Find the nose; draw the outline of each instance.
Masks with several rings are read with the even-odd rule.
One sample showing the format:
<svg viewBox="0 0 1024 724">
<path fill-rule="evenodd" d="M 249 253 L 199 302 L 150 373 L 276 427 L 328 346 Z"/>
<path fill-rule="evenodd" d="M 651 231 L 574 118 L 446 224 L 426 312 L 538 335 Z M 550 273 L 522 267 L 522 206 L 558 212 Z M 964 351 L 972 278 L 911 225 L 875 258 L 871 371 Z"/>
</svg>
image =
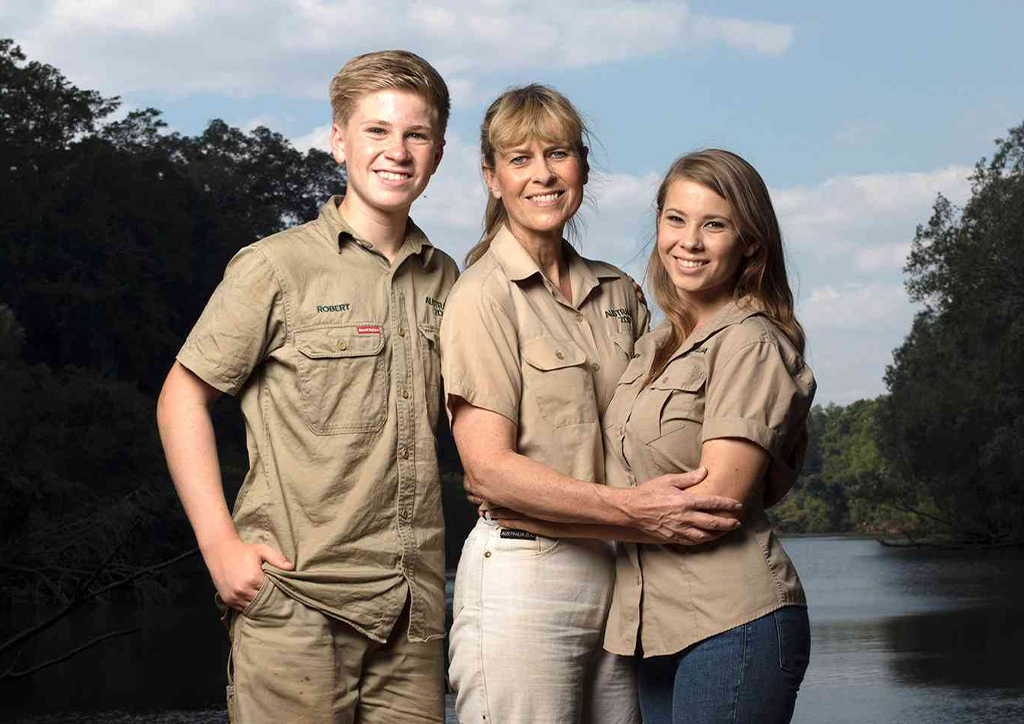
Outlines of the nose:
<svg viewBox="0 0 1024 724">
<path fill-rule="evenodd" d="M 411 157 L 404 138 L 399 138 L 387 149 L 387 158 L 396 162 L 405 162 Z"/>
<path fill-rule="evenodd" d="M 532 180 L 545 185 L 549 184 L 553 180 L 555 175 L 552 169 L 550 159 L 542 155 L 534 159 L 531 165 Z"/>
<path fill-rule="evenodd" d="M 691 228 L 683 232 L 680 239 L 680 242 L 685 249 L 695 251 L 703 249 L 703 243 L 700 230 L 697 228 Z"/>
</svg>

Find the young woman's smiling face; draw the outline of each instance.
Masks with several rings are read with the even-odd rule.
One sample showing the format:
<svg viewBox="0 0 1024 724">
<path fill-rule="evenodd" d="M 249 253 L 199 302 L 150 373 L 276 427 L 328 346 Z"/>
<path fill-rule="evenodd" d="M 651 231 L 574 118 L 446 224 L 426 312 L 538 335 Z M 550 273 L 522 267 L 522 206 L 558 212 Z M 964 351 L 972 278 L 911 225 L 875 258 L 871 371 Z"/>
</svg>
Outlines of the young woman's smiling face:
<svg viewBox="0 0 1024 724">
<path fill-rule="evenodd" d="M 697 314 L 697 322 L 701 323 L 732 298 L 742 260 L 754 254 L 755 248 L 744 243 L 739 234 L 730 203 L 706 186 L 685 178 L 678 178 L 670 184 L 658 219 L 657 230 L 658 255 L 681 300 L 695 307 Z"/>
<path fill-rule="evenodd" d="M 485 179 L 493 196 L 502 201 L 508 215 L 510 230 L 519 240 L 560 241 L 565 226 L 581 205 L 587 175 L 585 161 L 572 145 L 532 139 L 495 154 L 495 169 L 484 168 Z"/>
</svg>

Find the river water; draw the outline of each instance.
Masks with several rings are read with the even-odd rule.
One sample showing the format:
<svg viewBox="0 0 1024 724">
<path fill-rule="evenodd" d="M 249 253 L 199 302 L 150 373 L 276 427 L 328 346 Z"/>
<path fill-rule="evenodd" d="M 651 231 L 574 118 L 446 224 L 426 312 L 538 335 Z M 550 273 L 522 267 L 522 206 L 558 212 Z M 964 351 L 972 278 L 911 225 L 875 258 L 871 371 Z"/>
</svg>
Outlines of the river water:
<svg viewBox="0 0 1024 724">
<path fill-rule="evenodd" d="M 931 724 L 1024 722 L 1024 550 L 965 552 L 884 548 L 873 540 L 843 537 L 785 537 L 783 543 L 796 564 L 807 591 L 812 629 L 812 657 L 793 720 L 798 724 L 926 723 Z M 24 682 L 0 685 L 0 721 L 69 722 L 226 722 L 222 712 L 226 640 L 209 597 L 189 605 L 141 610 L 116 606 L 96 607 L 59 625 L 28 657 L 39 660 L 105 631 L 141 627 L 141 632 L 105 643 Z M 111 710 L 131 711 L 132 717 Z"/>
</svg>

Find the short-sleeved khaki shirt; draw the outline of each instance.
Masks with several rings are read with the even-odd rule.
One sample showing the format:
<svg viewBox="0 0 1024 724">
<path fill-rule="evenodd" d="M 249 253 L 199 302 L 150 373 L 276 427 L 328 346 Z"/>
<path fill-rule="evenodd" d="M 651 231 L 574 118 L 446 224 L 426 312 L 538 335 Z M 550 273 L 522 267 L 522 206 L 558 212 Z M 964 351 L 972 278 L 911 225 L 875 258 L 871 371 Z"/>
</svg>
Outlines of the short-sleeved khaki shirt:
<svg viewBox="0 0 1024 724">
<path fill-rule="evenodd" d="M 280 551 L 296 565 L 293 572 L 264 567 L 281 589 L 298 600 L 346 622 L 376 641 L 386 640 L 407 599 L 411 598 L 409 640 L 420 641 L 441 637 L 444 631 L 444 575 L 443 528 L 435 434 L 440 398 L 439 328 L 446 298 L 459 272 L 454 260 L 432 246 L 410 219 L 404 243 L 393 264 L 355 234 L 338 212 L 339 196 L 325 204 L 318 219 L 269 237 L 242 249 L 229 263 L 225 275 L 176 359 L 216 389 L 239 397 L 246 427 L 250 468 L 236 501 L 233 519 L 243 541 L 264 543 Z"/>
<path fill-rule="evenodd" d="M 644 387 L 658 345 L 671 331 L 666 324 L 637 342 L 637 353 L 622 378 L 605 417 L 608 484 L 622 488 L 668 473 L 690 471 L 699 466 L 703 441 L 719 438 L 739 438 L 752 441 L 770 454 L 768 478 L 793 479 L 802 463 L 806 442 L 806 419 L 816 387 L 812 372 L 794 347 L 766 316 L 740 303 L 732 302 L 686 339 L 657 378 Z M 694 547 L 626 544 L 619 548 L 615 591 L 604 644 L 613 653 L 634 654 L 639 636 L 644 656 L 672 654 L 704 639 L 750 621 L 788 604 L 807 605 L 795 568 L 772 531 L 759 500 L 748 503 L 741 528 L 712 543 Z"/>
<path fill-rule="evenodd" d="M 446 391 L 464 398 L 472 405 L 498 413 L 517 425 L 517 452 L 579 480 L 604 484 L 604 458 L 599 421 L 632 354 L 634 340 L 646 331 L 649 313 L 639 303 L 629 278 L 613 266 L 581 258 L 567 242 L 562 242 L 568 261 L 572 295 L 571 303 L 542 275 L 537 264 L 505 227 L 495 236 L 487 253 L 463 273 L 452 292 L 441 329 L 442 362 Z"/>
</svg>

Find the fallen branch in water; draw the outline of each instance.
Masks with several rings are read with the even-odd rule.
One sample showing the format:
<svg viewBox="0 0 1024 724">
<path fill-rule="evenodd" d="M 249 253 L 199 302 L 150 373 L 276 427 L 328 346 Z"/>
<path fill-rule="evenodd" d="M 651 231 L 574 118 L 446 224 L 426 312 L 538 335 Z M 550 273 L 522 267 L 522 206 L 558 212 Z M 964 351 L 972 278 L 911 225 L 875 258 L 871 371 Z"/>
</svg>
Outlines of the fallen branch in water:
<svg viewBox="0 0 1024 724">
<path fill-rule="evenodd" d="M 11 663 L 0 675 L 0 683 L 25 677 L 40 670 L 61 662 L 107 639 L 132 633 L 140 629 L 135 629 L 115 632 L 101 636 L 63 655 L 28 669 L 15 671 L 16 660 L 23 646 L 30 640 L 53 626 L 83 604 L 109 591 L 125 585 L 138 578 L 152 573 L 172 565 L 198 553 L 198 547 L 160 563 L 140 569 L 116 581 L 90 592 L 88 587 L 123 547 L 129 536 L 126 536 L 93 572 L 87 580 L 79 582 L 70 601 L 54 614 L 45 620 L 18 633 L 0 646 L 0 656 L 9 655 L 13 656 Z"/>
</svg>

